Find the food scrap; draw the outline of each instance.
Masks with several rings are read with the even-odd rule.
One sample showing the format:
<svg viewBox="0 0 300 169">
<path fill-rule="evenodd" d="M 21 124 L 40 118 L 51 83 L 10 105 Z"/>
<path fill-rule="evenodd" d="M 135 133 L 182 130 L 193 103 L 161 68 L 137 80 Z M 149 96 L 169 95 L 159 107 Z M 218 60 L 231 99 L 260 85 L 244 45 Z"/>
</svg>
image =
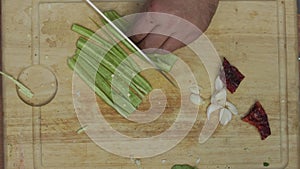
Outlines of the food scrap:
<svg viewBox="0 0 300 169">
<path fill-rule="evenodd" d="M 263 140 L 266 139 L 270 134 L 271 136 L 271 131 L 270 129 L 267 115 L 264 109 L 258 100 L 252 107 L 249 112 L 246 116 L 242 118 L 242 120 L 249 123 L 250 124 L 255 126 L 258 130 L 261 136 L 262 141 Z"/>
<path fill-rule="evenodd" d="M 82 132 L 87 131 L 85 130 L 89 127 L 86 125 L 84 126 L 79 128 L 76 132 L 77 134 L 81 134 Z"/>
<path fill-rule="evenodd" d="M 32 91 L 23 84 L 10 75 L 1 71 L 0 70 L 0 74 L 7 78 L 17 85 L 19 87 L 19 91 L 25 95 L 26 97 L 31 98 L 33 97 L 33 95 Z"/>
<path fill-rule="evenodd" d="M 198 168 L 185 164 L 181 165 L 177 164 L 178 165 L 174 165 L 171 169 L 196 169 Z"/>
<path fill-rule="evenodd" d="M 190 101 L 194 104 L 196 105 L 200 105 L 204 104 L 204 100 L 201 96 L 200 93 L 201 87 L 197 86 L 193 86 L 189 88 L 191 93 L 190 97 Z"/>
<path fill-rule="evenodd" d="M 223 61 L 223 66 L 225 74 L 226 84 L 227 89 L 232 93 L 234 93 L 240 84 L 241 82 L 245 77 L 235 66 L 231 65 L 227 59 L 225 57 Z"/>
<path fill-rule="evenodd" d="M 267 162 L 263 162 L 263 166 L 266 167 L 270 166 L 269 165 L 269 163 Z"/>
</svg>

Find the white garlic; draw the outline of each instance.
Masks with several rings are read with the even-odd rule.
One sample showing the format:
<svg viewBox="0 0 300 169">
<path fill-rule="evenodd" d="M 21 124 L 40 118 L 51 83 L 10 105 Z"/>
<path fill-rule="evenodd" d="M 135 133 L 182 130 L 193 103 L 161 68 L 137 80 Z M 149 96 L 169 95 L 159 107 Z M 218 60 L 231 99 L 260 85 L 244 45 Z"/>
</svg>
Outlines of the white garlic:
<svg viewBox="0 0 300 169">
<path fill-rule="evenodd" d="M 191 94 L 190 96 L 190 100 L 193 104 L 198 105 L 200 105 L 204 103 L 204 102 L 200 95 L 196 94 Z"/>
<path fill-rule="evenodd" d="M 220 115 L 219 118 L 220 124 L 224 125 L 228 124 L 228 122 L 232 119 L 232 115 L 230 111 L 228 109 L 224 108 L 220 111 Z"/>
<path fill-rule="evenodd" d="M 216 92 L 211 98 L 211 103 L 213 104 L 222 105 L 220 106 L 225 106 L 226 100 L 226 94 L 227 96 L 226 91 L 226 89 L 225 88 L 221 89 L 222 90 Z"/>
<path fill-rule="evenodd" d="M 198 94 L 199 96 L 200 92 L 198 86 L 193 86 L 189 88 L 191 93 L 194 94 Z"/>
<path fill-rule="evenodd" d="M 236 107 L 231 103 L 227 101 L 225 104 L 225 105 L 230 112 L 235 115 L 239 114 L 238 113 L 238 111 Z"/>
<path fill-rule="evenodd" d="M 211 113 L 213 113 L 213 112 L 222 108 L 222 106 L 214 104 L 210 104 L 208 108 L 207 109 L 207 118 L 209 121 Z"/>
<path fill-rule="evenodd" d="M 219 75 L 218 75 L 215 81 L 215 90 L 218 91 L 224 88 L 225 85 L 224 84 Z"/>
</svg>

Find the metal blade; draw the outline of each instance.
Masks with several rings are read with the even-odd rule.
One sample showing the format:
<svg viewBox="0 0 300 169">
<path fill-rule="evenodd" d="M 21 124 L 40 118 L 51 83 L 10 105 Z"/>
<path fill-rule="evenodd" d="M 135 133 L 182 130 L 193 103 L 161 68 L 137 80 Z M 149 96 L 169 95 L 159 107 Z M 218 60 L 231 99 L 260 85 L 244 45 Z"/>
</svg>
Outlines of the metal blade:
<svg viewBox="0 0 300 169">
<path fill-rule="evenodd" d="M 169 81 L 173 86 L 177 87 L 176 83 L 175 83 L 157 66 L 142 50 L 132 41 L 112 22 L 109 18 L 107 18 L 101 10 L 95 6 L 96 5 L 89 0 L 86 0 L 87 3 L 102 17 L 107 21 L 109 25 L 113 27 L 126 41 L 135 48 L 140 55 L 144 57 L 145 60 L 149 63 Z"/>
</svg>

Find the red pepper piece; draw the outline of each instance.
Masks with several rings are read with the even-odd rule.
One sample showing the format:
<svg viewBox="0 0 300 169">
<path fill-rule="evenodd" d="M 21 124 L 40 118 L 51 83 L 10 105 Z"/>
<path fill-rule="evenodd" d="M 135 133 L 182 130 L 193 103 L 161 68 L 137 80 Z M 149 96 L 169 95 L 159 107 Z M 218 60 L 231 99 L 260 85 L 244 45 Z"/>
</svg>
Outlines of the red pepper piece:
<svg viewBox="0 0 300 169">
<path fill-rule="evenodd" d="M 241 82 L 245 77 L 236 67 L 230 64 L 226 58 L 224 58 L 223 62 L 223 66 L 225 74 L 226 84 L 228 90 L 232 93 L 234 93 L 238 87 Z"/>
<path fill-rule="evenodd" d="M 271 136 L 271 132 L 269 124 L 267 115 L 264 109 L 260 103 L 260 102 L 257 101 L 252 107 L 249 112 L 246 116 L 242 118 L 242 120 L 249 123 L 250 124 L 255 126 L 258 130 L 261 136 L 262 141 L 263 140 L 266 139 L 270 134 Z"/>
</svg>

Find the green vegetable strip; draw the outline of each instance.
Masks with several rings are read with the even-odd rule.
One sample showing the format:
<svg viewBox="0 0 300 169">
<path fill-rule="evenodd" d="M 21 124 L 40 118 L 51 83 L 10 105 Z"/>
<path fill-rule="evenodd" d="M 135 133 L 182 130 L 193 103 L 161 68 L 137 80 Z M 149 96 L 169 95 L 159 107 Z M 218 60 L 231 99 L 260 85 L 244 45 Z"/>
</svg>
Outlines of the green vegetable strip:
<svg viewBox="0 0 300 169">
<path fill-rule="evenodd" d="M 122 54 L 116 49 L 107 41 L 102 38 L 98 35 L 96 34 L 92 31 L 82 26 L 75 24 L 72 25 L 72 30 L 80 34 L 88 39 L 91 39 L 96 42 L 104 46 L 105 47 L 104 49 L 108 51 L 106 52 L 110 52 L 117 57 L 115 58 L 121 60 L 125 59 L 121 57 Z"/>
<path fill-rule="evenodd" d="M 176 56 L 171 53 L 166 55 L 154 54 L 150 54 L 148 55 L 151 60 L 162 70 L 167 72 L 171 71 L 172 67 L 173 67 L 177 60 L 177 56 Z"/>
<path fill-rule="evenodd" d="M 106 63 L 110 65 L 110 67 L 113 66 L 117 66 L 119 62 L 120 61 L 114 60 L 112 60 L 112 62 L 105 60 L 108 53 L 100 47 L 81 37 L 80 37 L 77 42 L 77 47 L 84 51 L 88 52 L 86 53 L 90 53 L 94 56 L 98 56 L 100 61 Z"/>
<path fill-rule="evenodd" d="M 83 57 L 83 53 L 81 53 L 80 56 L 80 58 L 78 54 L 76 54 L 73 58 L 77 61 L 75 62 L 80 62 L 78 61 L 79 59 L 81 63 L 77 63 L 80 65 L 85 65 L 85 68 L 89 66 L 90 67 L 89 71 L 91 71 L 91 69 L 96 73 L 95 78 L 95 82 L 97 86 L 101 89 L 101 86 L 98 86 L 102 84 L 107 85 L 105 84 L 106 82 L 108 86 L 111 86 L 109 81 L 110 80 L 103 77 L 107 75 L 107 73 L 104 73 L 104 76 L 98 72 L 96 67 L 94 66 L 92 62 L 85 57 Z M 119 94 L 120 94 L 118 90 L 117 92 L 117 89 L 113 87 L 108 87 L 107 89 L 103 90 L 106 95 L 112 100 L 112 93 L 106 93 L 106 91 L 110 91 L 115 92 Z M 99 78 L 101 82 L 99 84 Z M 102 77 L 99 77 L 100 76 Z"/>
<path fill-rule="evenodd" d="M 121 56 L 127 59 L 129 62 L 132 68 L 136 70 L 138 72 L 142 71 L 141 70 L 139 67 L 132 58 L 128 57 L 128 53 L 126 52 L 125 51 L 122 47 L 117 44 L 113 46 L 115 47 L 113 48 L 115 48 L 122 54 Z M 112 42 L 118 43 L 118 40 L 115 40 L 114 37 L 114 35 L 113 37 L 109 31 L 108 31 L 106 27 L 105 27 L 101 29 L 108 37 Z M 99 28 L 101 28 L 101 27 L 96 21 L 91 18 L 90 18 L 95 25 Z"/>
<path fill-rule="evenodd" d="M 83 68 L 89 75 L 89 77 L 91 77 L 95 76 L 94 80 L 97 87 L 104 92 L 105 95 L 116 104 L 118 105 L 122 105 L 123 108 L 129 112 L 132 112 L 136 110 L 136 108 L 132 105 L 138 105 L 142 102 L 141 101 L 137 102 L 133 102 L 131 103 L 123 97 L 117 94 L 113 95 L 115 96 L 113 98 L 112 95 L 111 89 L 112 89 L 105 80 L 98 72 L 97 74 L 97 69 L 93 69 L 93 67 L 82 59 L 81 58 L 77 60 L 77 64 Z M 92 73 L 94 72 L 95 74 Z"/>
<path fill-rule="evenodd" d="M 130 72 L 130 69 L 126 69 L 119 70 L 121 67 L 122 69 L 121 65 L 118 70 L 117 67 L 119 66 L 114 60 L 111 62 L 106 59 L 109 57 L 102 57 L 101 53 L 105 53 L 103 52 L 101 52 L 101 48 L 99 48 L 96 46 L 90 43 L 84 39 L 81 38 L 78 40 L 77 47 L 81 49 L 86 53 L 87 53 L 91 56 L 94 57 L 95 60 L 101 60 L 101 64 L 102 64 L 109 70 L 113 73 L 115 73 L 115 71 L 122 72 L 120 73 L 121 75 L 123 71 L 125 73 L 123 77 L 129 79 L 127 80 L 131 81 L 132 74 L 136 72 L 127 73 Z M 145 94 L 147 94 L 152 90 L 150 85 L 142 78 L 137 74 L 134 78 L 133 76 L 133 84 Z"/>
<path fill-rule="evenodd" d="M 119 57 L 120 53 L 117 49 L 111 48 L 114 46 L 109 42 L 107 41 L 102 38 L 97 34 L 91 30 L 90 30 L 87 28 L 77 24 L 73 24 L 72 26 L 72 30 L 77 33 L 87 38 L 88 39 L 90 39 L 104 46 L 107 51 L 112 51 L 110 52 Z"/>
<path fill-rule="evenodd" d="M 90 61 L 94 64 L 95 67 L 98 66 L 98 72 L 106 79 L 111 83 L 112 83 L 112 79 L 113 73 L 100 63 L 99 60 L 98 60 L 92 56 L 88 56 L 85 52 L 80 50 L 81 49 L 77 49 L 75 53 L 75 55 L 76 55 L 93 60 L 94 61 Z M 131 84 L 131 80 L 127 78 L 121 77 L 120 77 L 122 81 L 125 81 L 122 83 L 129 84 L 132 89 L 142 98 L 145 96 L 132 82 Z M 135 93 L 129 93 L 131 97 L 134 97 L 133 94 Z M 127 96 L 127 93 L 124 95 Z M 112 84 L 115 85 L 117 84 Z M 131 98 L 133 99 L 135 98 Z"/>
<path fill-rule="evenodd" d="M 72 26 L 72 30 L 77 33 L 87 38 L 88 39 L 90 39 L 104 46 L 107 51 L 111 53 L 115 56 L 115 58 L 124 61 L 122 60 L 127 59 L 123 62 L 129 66 L 136 71 L 138 71 L 140 70 L 137 64 L 130 58 L 126 59 L 127 58 L 127 54 L 120 46 L 116 44 L 117 45 L 112 46 L 112 44 L 102 38 L 97 34 L 91 30 L 89 30 L 89 29 L 77 24 L 73 24 Z M 112 43 L 113 41 L 110 36 L 108 37 L 111 39 Z M 105 31 L 104 29 L 101 31 Z M 107 33 L 106 33 L 107 35 L 109 34 Z M 109 49 L 111 50 L 108 50 Z"/>
<path fill-rule="evenodd" d="M 111 26 L 103 19 L 101 19 L 101 20 L 107 29 L 112 33 L 114 37 L 121 41 L 122 44 L 123 42 L 123 45 L 127 47 L 130 51 L 134 53 L 135 52 L 136 52 L 135 48 L 129 43 L 116 31 L 115 30 L 115 29 L 111 27 L 113 26 Z M 140 55 L 137 56 L 141 56 L 139 57 L 144 58 Z"/>
<path fill-rule="evenodd" d="M 98 74 L 96 70 L 93 70 L 93 67 L 91 66 L 82 59 L 80 57 L 77 61 L 76 59 L 76 64 L 77 64 L 83 68 L 90 76 L 91 77 L 93 77 L 93 71 L 95 74 L 95 78 L 94 78 L 96 86 L 104 92 L 104 94 L 112 100 L 111 89 L 109 85 L 107 83 L 103 78 L 102 76 Z"/>
<path fill-rule="evenodd" d="M 73 58 L 69 58 L 68 60 L 68 64 L 71 69 L 75 71 L 84 82 L 101 98 L 109 105 L 116 110 L 124 117 L 126 118 L 132 112 L 128 112 L 122 108 L 112 102 L 97 86 L 95 86 L 92 79 L 84 69 L 77 65 L 75 70 L 75 68 L 76 60 Z"/>
<path fill-rule="evenodd" d="M 117 63 L 115 64 L 116 68 L 115 70 L 118 70 L 115 73 L 115 75 L 119 75 L 119 77 L 123 77 L 124 76 L 123 74 L 127 75 L 133 81 L 137 88 L 138 88 L 143 91 L 144 90 L 147 92 L 144 94 L 148 94 L 151 90 L 152 92 L 152 87 L 150 85 L 143 77 L 133 70 L 130 69 L 125 66 L 122 62 L 118 62 L 118 61 L 113 59 L 113 58 L 114 57 L 109 54 L 108 53 L 106 57 L 105 55 L 106 60 L 107 60 L 112 63 Z M 117 62 L 114 62 L 115 61 Z"/>
<path fill-rule="evenodd" d="M 112 21 L 114 21 L 114 24 L 123 31 L 125 31 L 127 29 L 128 23 L 129 22 L 126 22 L 123 18 L 122 20 L 120 15 L 115 12 L 117 11 L 112 10 L 111 11 L 107 11 L 103 13 Z"/>
<path fill-rule="evenodd" d="M 7 78 L 17 85 L 19 87 L 19 91 L 23 93 L 26 97 L 31 98 L 33 97 L 33 95 L 32 91 L 20 82 L 11 76 L 1 71 L 0 70 L 0 74 Z"/>
<path fill-rule="evenodd" d="M 99 65 L 99 67 L 98 71 L 101 71 L 101 74 L 105 75 L 107 77 L 111 78 L 112 74 L 114 74 L 115 70 L 116 69 L 111 66 L 106 66 L 101 60 L 101 63 L 99 57 L 95 56 L 98 55 L 90 52 L 86 52 L 88 51 L 86 50 L 83 51 L 77 50 L 76 54 L 77 53 L 81 55 L 83 55 L 83 53 L 87 55 L 87 57 L 92 57 L 95 63 L 95 64 Z M 140 92 L 138 88 L 135 86 L 139 84 L 131 83 L 131 79 L 126 76 L 123 76 L 121 77 L 123 81 L 127 82 L 127 84 L 130 84 L 133 89 L 142 97 L 140 98 L 144 97 L 144 94 Z M 86 49 L 88 48 L 86 47 L 85 47 Z"/>
<path fill-rule="evenodd" d="M 131 79 L 132 75 L 135 74 L 137 75 L 132 78 L 133 83 L 145 94 L 148 94 L 152 89 L 152 88 L 147 81 L 138 74 L 137 74 L 132 70 L 125 67 L 121 64 L 115 60 L 110 59 L 112 58 L 110 54 L 108 54 L 104 57 L 101 56 L 101 52 L 104 55 L 105 52 L 102 51 L 102 49 L 91 43 L 82 38 L 81 37 L 78 41 L 77 46 L 79 48 L 84 51 L 84 52 L 96 57 L 97 57 L 96 60 L 102 60 L 100 61 L 104 63 L 102 64 L 112 72 L 114 72 L 117 70 L 121 75 L 124 74 L 124 77 Z"/>
<path fill-rule="evenodd" d="M 84 58 L 87 58 L 92 61 L 89 62 L 93 63 L 93 66 L 96 67 L 98 66 L 98 72 L 107 80 L 111 83 L 112 83 L 112 78 L 113 72 L 110 71 L 99 62 L 99 60 L 96 60 L 94 57 L 90 56 L 82 51 L 79 50 L 81 49 L 77 49 L 75 53 L 75 55 L 79 55 Z M 132 83 L 130 79 L 127 79 L 123 77 L 122 79 L 126 84 L 130 84 L 130 86 L 142 99 L 145 95 L 141 92 L 140 92 L 138 88 Z M 130 95 L 130 97 L 134 97 L 133 93 L 129 93 Z M 125 93 L 125 96 L 127 96 L 127 93 Z M 117 85 L 116 84 L 112 84 L 115 85 Z M 133 99 L 135 98 L 130 98 Z M 120 83 L 116 83 L 118 84 Z"/>
<path fill-rule="evenodd" d="M 113 74 L 114 74 L 114 70 L 110 69 L 108 69 L 108 68 L 104 66 L 103 62 L 99 63 L 99 59 L 93 55 L 89 55 L 91 56 L 87 56 L 93 58 L 95 64 L 99 65 L 98 71 L 101 71 L 101 74 L 105 75 L 106 77 L 110 77 L 110 79 Z M 142 99 L 145 95 L 135 86 L 139 86 L 140 85 L 136 83 L 129 78 L 127 78 L 127 76 L 122 75 L 120 76 L 115 76 L 121 78 L 126 84 L 130 84 L 130 86 Z M 81 50 L 80 56 L 81 55 L 83 54 L 88 55 L 86 52 L 82 51 Z M 79 51 L 80 53 L 80 50 L 78 50 Z M 118 69 L 117 71 L 119 71 Z"/>
<path fill-rule="evenodd" d="M 121 82 L 114 84 L 112 84 L 112 73 L 110 72 L 104 67 L 100 64 L 97 64 L 97 61 L 96 61 L 84 53 L 82 52 L 79 53 L 81 54 L 77 54 L 76 53 L 75 58 L 79 58 L 80 55 L 80 60 L 82 60 L 82 62 L 86 62 L 93 70 L 93 71 L 97 71 L 96 79 L 98 80 L 100 79 L 104 82 L 102 83 L 107 82 L 109 87 L 110 88 L 110 86 L 113 90 L 113 93 L 122 94 L 125 99 L 130 99 L 127 101 L 130 101 L 133 105 L 133 106 L 137 107 L 142 101 L 139 97 L 137 97 L 135 93 L 134 93 L 130 90 L 121 90 L 123 89 L 122 86 L 126 86 L 125 84 Z M 107 89 L 107 90 L 111 90 L 112 89 Z M 102 77 L 97 77 L 100 76 Z M 129 93 L 129 97 L 128 96 Z"/>
<path fill-rule="evenodd" d="M 111 11 L 111 12 L 113 16 L 117 19 L 118 19 L 118 20 L 120 23 L 120 28 L 121 26 L 124 30 L 125 32 L 126 28 L 127 30 L 129 26 L 129 22 L 125 20 L 125 19 L 120 16 L 122 15 L 120 15 L 114 10 Z"/>
<path fill-rule="evenodd" d="M 97 34 L 91 30 L 83 26 L 77 24 L 73 24 L 71 28 L 73 31 L 81 35 L 98 43 L 104 46 L 108 51 L 110 48 L 113 54 L 114 53 L 116 55 L 120 54 L 119 52 L 113 49 L 111 49 L 112 45 L 111 44 L 111 43 L 107 41 L 102 38 Z"/>
</svg>

